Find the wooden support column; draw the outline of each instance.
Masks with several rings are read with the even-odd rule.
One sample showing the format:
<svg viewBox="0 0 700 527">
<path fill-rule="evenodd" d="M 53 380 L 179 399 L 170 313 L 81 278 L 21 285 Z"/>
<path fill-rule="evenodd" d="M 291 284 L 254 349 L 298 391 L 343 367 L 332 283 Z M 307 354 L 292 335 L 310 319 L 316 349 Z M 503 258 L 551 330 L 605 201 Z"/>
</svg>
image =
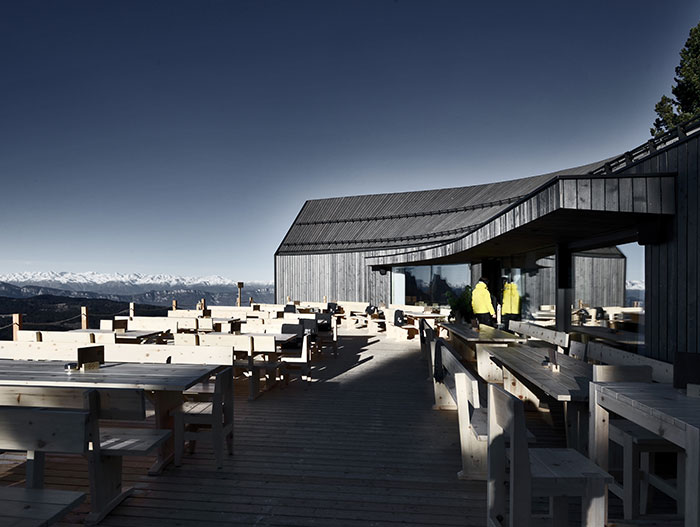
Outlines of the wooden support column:
<svg viewBox="0 0 700 527">
<path fill-rule="evenodd" d="M 16 313 L 18 314 L 13 314 L 12 320 L 13 324 L 13 340 L 18 340 L 18 333 L 22 328 L 22 314 Z"/>
<path fill-rule="evenodd" d="M 135 303 L 131 302 L 129 305 L 129 317 L 132 318 L 135 316 Z"/>
<path fill-rule="evenodd" d="M 573 259 L 572 252 L 566 243 L 558 243 L 556 246 L 556 271 L 555 276 L 557 292 L 556 297 L 556 331 L 569 332 L 571 323 L 571 305 L 573 298 Z"/>
<path fill-rule="evenodd" d="M 81 306 L 81 329 L 85 330 L 88 329 L 88 310 L 87 306 Z"/>
</svg>

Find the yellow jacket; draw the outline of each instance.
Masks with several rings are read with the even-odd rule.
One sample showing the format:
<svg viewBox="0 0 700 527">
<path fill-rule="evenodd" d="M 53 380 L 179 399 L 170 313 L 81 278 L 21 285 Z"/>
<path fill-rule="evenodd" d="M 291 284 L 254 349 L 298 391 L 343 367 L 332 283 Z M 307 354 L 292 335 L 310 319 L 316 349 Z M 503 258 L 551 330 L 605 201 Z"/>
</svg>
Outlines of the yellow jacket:
<svg viewBox="0 0 700 527">
<path fill-rule="evenodd" d="M 475 287 L 472 293 L 472 308 L 475 314 L 482 314 L 489 313 L 493 316 L 495 316 L 495 311 L 491 300 L 491 296 L 485 283 L 481 282 L 478 282 Z"/>
<path fill-rule="evenodd" d="M 520 297 L 517 286 L 514 282 L 504 284 L 503 296 L 502 315 L 512 314 L 520 314 Z"/>
</svg>

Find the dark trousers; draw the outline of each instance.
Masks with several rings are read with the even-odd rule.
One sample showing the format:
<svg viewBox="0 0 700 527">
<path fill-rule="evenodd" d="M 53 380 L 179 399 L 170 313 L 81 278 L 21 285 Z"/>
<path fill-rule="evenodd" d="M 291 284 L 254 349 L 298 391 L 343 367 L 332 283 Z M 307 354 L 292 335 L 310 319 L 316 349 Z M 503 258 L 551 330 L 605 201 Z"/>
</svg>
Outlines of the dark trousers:
<svg viewBox="0 0 700 527">
<path fill-rule="evenodd" d="M 520 315 L 518 314 L 504 314 L 506 315 L 502 315 L 502 322 L 507 330 L 509 326 L 509 321 L 513 320 L 515 321 L 519 321 L 520 319 Z"/>
<path fill-rule="evenodd" d="M 494 327 L 494 320 L 490 313 L 482 313 L 480 314 L 475 314 L 475 316 L 480 324 L 483 324 Z"/>
</svg>

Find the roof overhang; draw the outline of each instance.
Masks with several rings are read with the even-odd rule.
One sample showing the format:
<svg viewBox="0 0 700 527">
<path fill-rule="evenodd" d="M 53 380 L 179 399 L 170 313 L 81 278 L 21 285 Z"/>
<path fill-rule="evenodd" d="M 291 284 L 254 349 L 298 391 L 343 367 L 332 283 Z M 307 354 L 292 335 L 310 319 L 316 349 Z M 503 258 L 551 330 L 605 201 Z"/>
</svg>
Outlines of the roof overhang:
<svg viewBox="0 0 700 527">
<path fill-rule="evenodd" d="M 665 218 L 670 218 L 675 212 L 675 173 L 620 175 L 559 176 L 548 182 L 482 225 L 474 231 L 458 239 L 426 249 L 409 251 L 405 250 L 368 258 L 368 264 L 376 268 L 407 264 L 454 263 L 476 262 L 489 258 L 512 258 L 525 254 L 530 259 L 553 254 L 556 244 L 567 244 L 571 250 L 580 251 L 634 241 L 653 243 L 664 235 Z"/>
</svg>

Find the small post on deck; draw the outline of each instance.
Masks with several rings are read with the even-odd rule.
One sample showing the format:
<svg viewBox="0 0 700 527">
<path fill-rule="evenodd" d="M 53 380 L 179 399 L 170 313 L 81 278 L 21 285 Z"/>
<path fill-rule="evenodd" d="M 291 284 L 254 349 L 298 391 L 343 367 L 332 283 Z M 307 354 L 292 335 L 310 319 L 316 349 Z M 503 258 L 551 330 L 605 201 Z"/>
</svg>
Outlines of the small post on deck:
<svg viewBox="0 0 700 527">
<path fill-rule="evenodd" d="M 177 300 L 173 299 L 172 302 L 172 310 L 175 311 L 177 310 Z"/>
<path fill-rule="evenodd" d="M 289 296 L 287 296 L 287 300 L 286 298 L 287 303 L 291 303 L 291 297 Z"/>
<path fill-rule="evenodd" d="M 244 282 L 237 282 L 238 293 L 237 304 L 238 307 L 241 307 L 242 291 L 242 290 L 244 286 Z"/>
<path fill-rule="evenodd" d="M 18 333 L 22 328 L 22 314 L 18 313 L 17 314 L 13 314 L 12 320 L 13 324 L 13 339 L 14 341 L 18 340 Z"/>
<path fill-rule="evenodd" d="M 88 310 L 87 306 L 81 306 L 81 329 L 85 330 L 88 329 Z"/>
<path fill-rule="evenodd" d="M 556 260 L 556 284 L 557 288 L 556 301 L 556 330 L 569 333 L 571 324 L 571 305 L 573 297 L 573 256 L 571 251 L 566 243 L 557 243 L 555 256 Z"/>
<path fill-rule="evenodd" d="M 249 298 L 249 305 L 252 306 L 254 304 L 254 300 L 252 296 L 250 297 Z"/>
<path fill-rule="evenodd" d="M 135 303 L 133 302 L 132 301 L 129 305 L 129 317 L 132 318 L 135 316 Z"/>
<path fill-rule="evenodd" d="M 323 303 L 327 303 L 327 297 L 325 294 L 323 297 Z"/>
</svg>

